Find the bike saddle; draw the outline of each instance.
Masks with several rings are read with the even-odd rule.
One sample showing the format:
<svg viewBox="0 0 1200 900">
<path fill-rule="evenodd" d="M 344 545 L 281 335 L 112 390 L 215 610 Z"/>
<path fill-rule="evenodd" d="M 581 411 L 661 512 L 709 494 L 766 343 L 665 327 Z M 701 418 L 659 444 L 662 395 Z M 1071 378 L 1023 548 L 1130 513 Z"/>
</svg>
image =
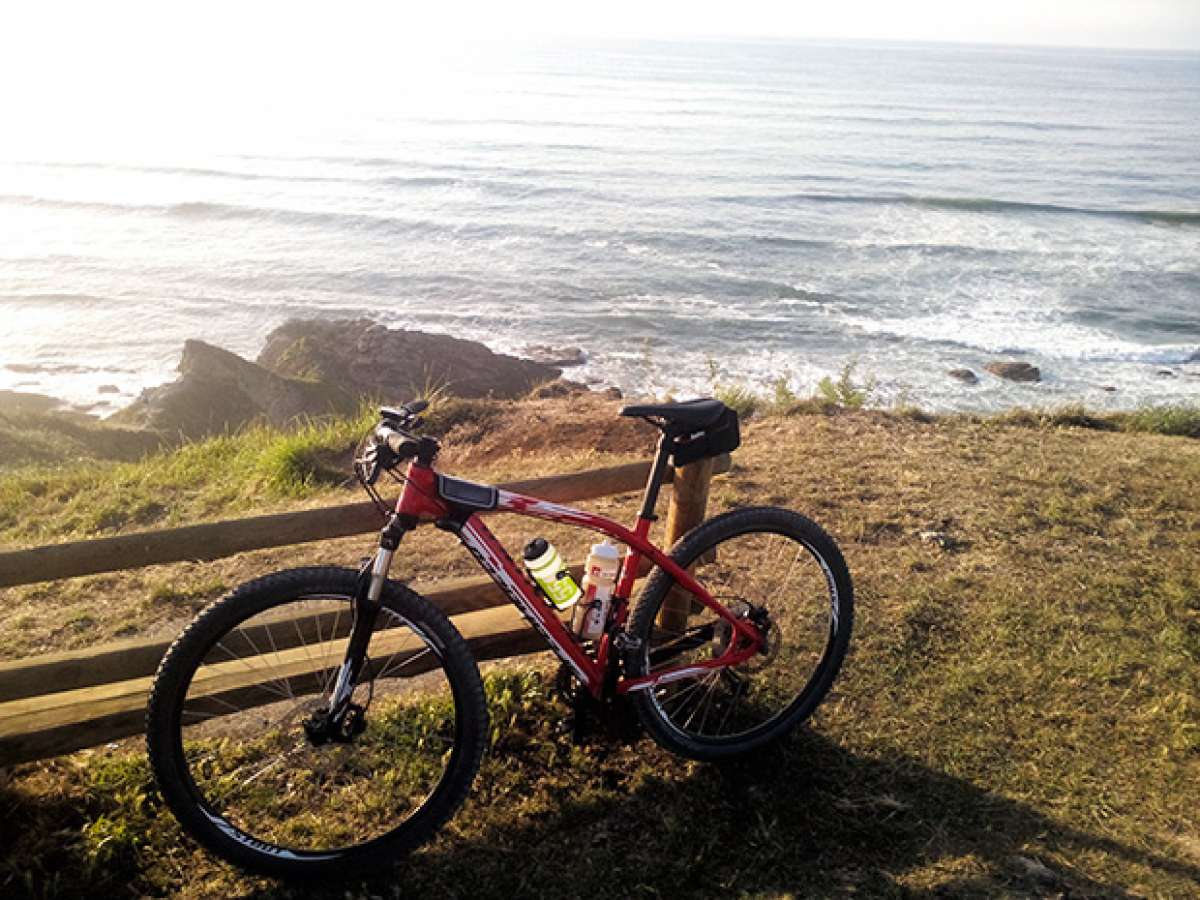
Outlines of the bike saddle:
<svg viewBox="0 0 1200 900">
<path fill-rule="evenodd" d="M 694 429 L 701 429 L 713 425 L 729 408 L 717 399 L 705 398 L 680 402 L 653 404 L 631 405 L 622 407 L 618 415 L 629 417 L 655 417 L 660 418 L 671 424 Z"/>
</svg>

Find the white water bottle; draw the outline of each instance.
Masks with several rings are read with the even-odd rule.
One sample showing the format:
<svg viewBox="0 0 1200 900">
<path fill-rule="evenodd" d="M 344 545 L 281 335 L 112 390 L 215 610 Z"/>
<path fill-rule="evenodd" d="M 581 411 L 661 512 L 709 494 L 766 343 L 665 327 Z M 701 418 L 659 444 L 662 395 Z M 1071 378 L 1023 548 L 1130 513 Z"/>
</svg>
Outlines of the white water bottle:
<svg viewBox="0 0 1200 900">
<path fill-rule="evenodd" d="M 582 585 L 583 599 L 576 605 L 572 627 L 583 640 L 596 640 L 603 634 L 613 593 L 615 589 L 617 576 L 621 565 L 621 553 L 617 547 L 605 540 L 601 543 L 593 545 L 585 563 L 585 573 Z"/>
</svg>

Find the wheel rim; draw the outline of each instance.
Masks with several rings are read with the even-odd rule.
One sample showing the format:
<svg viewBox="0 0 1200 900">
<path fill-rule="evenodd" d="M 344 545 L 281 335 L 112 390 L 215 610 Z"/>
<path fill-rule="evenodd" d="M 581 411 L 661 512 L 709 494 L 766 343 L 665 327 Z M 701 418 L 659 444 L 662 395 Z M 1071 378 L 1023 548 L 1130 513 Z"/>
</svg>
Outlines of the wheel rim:
<svg viewBox="0 0 1200 900">
<path fill-rule="evenodd" d="M 423 631 L 385 605 L 380 611 L 368 650 L 368 664 L 351 700 L 365 709 L 365 729 L 347 742 L 315 743 L 303 726 L 327 701 L 343 659 L 352 621 L 352 598 L 339 595 L 310 595 L 280 604 L 245 619 L 212 644 L 192 674 L 179 714 L 179 750 L 187 779 L 204 813 L 225 835 L 251 849 L 283 857 L 331 854 L 378 839 L 394 831 L 415 815 L 445 779 L 459 732 L 453 693 L 436 646 Z"/>
<path fill-rule="evenodd" d="M 717 601 L 740 618 L 755 622 L 764 636 L 764 650 L 737 666 L 713 669 L 704 674 L 660 685 L 649 693 L 663 723 L 687 739 L 711 742 L 741 742 L 804 706 L 818 691 L 838 628 L 838 595 L 835 580 L 819 554 L 807 543 L 784 532 L 756 530 L 734 535 L 703 549 L 688 568 Z M 651 673 L 719 658 L 728 645 L 732 629 L 725 620 L 678 588 L 666 592 L 653 629 L 644 665 Z"/>
</svg>

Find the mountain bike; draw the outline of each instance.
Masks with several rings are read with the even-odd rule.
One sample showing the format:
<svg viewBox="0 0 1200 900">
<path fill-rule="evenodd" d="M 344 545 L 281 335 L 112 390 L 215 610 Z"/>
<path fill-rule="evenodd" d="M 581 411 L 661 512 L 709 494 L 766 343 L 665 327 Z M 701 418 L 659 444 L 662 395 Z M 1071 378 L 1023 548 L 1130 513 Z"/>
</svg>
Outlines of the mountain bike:
<svg viewBox="0 0 1200 900">
<path fill-rule="evenodd" d="M 148 752 L 161 795 L 184 829 L 207 849 L 246 870 L 281 878 L 321 877 L 384 865 L 429 840 L 464 802 L 489 740 L 488 712 L 478 664 L 455 624 L 428 600 L 388 575 L 403 537 L 424 522 L 454 534 L 557 656 L 577 691 L 597 701 L 625 698 L 653 740 L 672 751 L 697 760 L 717 761 L 748 753 L 786 734 L 812 714 L 831 687 L 847 650 L 854 612 L 850 574 L 834 541 L 815 522 L 777 506 L 736 508 L 695 526 L 666 553 L 648 539 L 668 464 L 680 466 L 733 450 L 741 443 L 737 414 L 715 399 L 623 407 L 619 414 L 642 418 L 662 431 L 633 529 L 599 515 L 437 472 L 438 440 L 419 433 L 424 401 L 384 410 L 354 463 L 359 480 L 387 516 L 377 549 L 359 570 L 317 566 L 280 572 L 248 582 L 200 612 L 167 651 L 154 680 L 147 715 Z M 583 641 L 488 529 L 483 516 L 504 511 L 599 532 L 626 548 L 602 635 Z M 402 485 L 398 503 L 388 508 L 374 485 L 387 472 Z M 640 573 L 651 569 L 635 605 L 629 603 Z"/>
</svg>

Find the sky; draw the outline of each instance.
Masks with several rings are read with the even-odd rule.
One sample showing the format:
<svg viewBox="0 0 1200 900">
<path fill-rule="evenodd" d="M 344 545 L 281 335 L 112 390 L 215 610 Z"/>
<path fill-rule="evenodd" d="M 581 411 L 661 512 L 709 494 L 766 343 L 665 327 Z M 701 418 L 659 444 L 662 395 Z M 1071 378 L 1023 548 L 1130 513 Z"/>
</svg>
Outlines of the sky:
<svg viewBox="0 0 1200 900">
<path fill-rule="evenodd" d="M 590 4 L 557 0 L 517 0 L 492 4 L 463 22 L 460 5 L 435 7 L 405 16 L 411 26 L 436 33 L 452 22 L 459 28 L 499 35 L 558 34 L 621 37 L 755 37 L 938 41 L 1148 48 L 1200 49 L 1200 0 L 904 0 L 675 0 L 607 0 Z"/>
<path fill-rule="evenodd" d="M 205 3 L 33 0 L 5 3 L 0 11 L 0 54 L 30 61 L 69 55 L 67 61 L 117 62 L 121 56 L 169 62 L 162 54 L 168 49 L 189 59 L 204 59 L 216 67 L 229 53 L 287 57 L 298 48 L 330 61 L 391 50 L 425 52 L 478 40 L 506 42 L 528 38 L 577 37 L 638 38 L 796 38 L 974 42 L 1200 50 L 1200 0 L 800 0 L 507 0 L 487 2 L 360 2 L 314 3 L 272 0 L 210 0 Z"/>
<path fill-rule="evenodd" d="M 139 0 L 16 0 L 0 3 L 0 114 L 13 134 L 56 147 L 84 132 L 94 147 L 106 133 L 144 143 L 169 128 L 204 129 L 189 119 L 208 110 L 228 120 L 234 107 L 243 106 L 249 118 L 265 104 L 344 103 L 368 107 L 370 91 L 419 95 L 432 102 L 457 90 L 454 81 L 468 82 L 473 64 L 496 54 L 519 64 L 522 42 L 566 39 L 840 39 L 1030 44 L 1200 51 L 1200 0 L 702 0 L 494 0 L 482 3 L 417 0 L 314 2 L 307 0 L 210 0 L 192 3 Z M 21 155 L 37 148 L 13 146 L 7 150 Z"/>
</svg>

